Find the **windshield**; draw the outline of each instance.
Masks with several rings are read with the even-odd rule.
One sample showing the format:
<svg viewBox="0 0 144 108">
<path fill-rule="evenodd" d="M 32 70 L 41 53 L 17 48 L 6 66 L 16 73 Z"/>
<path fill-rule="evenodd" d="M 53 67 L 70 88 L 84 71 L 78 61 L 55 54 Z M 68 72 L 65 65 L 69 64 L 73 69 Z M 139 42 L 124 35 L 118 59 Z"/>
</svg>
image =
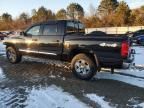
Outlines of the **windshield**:
<svg viewBox="0 0 144 108">
<path fill-rule="evenodd" d="M 85 33 L 85 29 L 83 24 L 79 22 L 73 21 L 68 21 L 66 25 L 66 33 Z"/>
</svg>

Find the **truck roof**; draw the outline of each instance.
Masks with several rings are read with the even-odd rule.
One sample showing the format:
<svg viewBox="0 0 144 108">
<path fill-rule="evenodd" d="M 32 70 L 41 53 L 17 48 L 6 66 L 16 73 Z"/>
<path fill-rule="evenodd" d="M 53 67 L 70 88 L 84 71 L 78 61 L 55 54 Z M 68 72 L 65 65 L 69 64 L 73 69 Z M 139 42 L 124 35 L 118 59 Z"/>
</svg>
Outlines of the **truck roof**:
<svg viewBox="0 0 144 108">
<path fill-rule="evenodd" d="M 77 20 L 48 20 L 48 21 L 37 23 L 36 23 L 32 25 L 43 24 L 52 24 L 60 22 L 66 22 L 71 21 L 79 23 L 81 22 Z"/>
</svg>

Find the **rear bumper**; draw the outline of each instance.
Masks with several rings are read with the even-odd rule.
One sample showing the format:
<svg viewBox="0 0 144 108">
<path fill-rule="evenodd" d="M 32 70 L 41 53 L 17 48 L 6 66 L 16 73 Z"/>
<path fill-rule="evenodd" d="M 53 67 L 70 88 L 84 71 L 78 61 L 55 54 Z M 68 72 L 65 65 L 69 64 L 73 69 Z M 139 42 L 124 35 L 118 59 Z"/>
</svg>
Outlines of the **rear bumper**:
<svg viewBox="0 0 144 108">
<path fill-rule="evenodd" d="M 133 48 L 131 51 L 131 53 L 128 59 L 126 60 L 124 60 L 122 68 L 125 69 L 127 69 L 131 66 L 135 64 L 134 62 L 135 56 L 134 57 L 135 51 Z"/>
<path fill-rule="evenodd" d="M 124 63 L 132 63 L 134 60 L 134 55 L 131 55 L 131 57 L 125 60 L 124 59 Z"/>
</svg>

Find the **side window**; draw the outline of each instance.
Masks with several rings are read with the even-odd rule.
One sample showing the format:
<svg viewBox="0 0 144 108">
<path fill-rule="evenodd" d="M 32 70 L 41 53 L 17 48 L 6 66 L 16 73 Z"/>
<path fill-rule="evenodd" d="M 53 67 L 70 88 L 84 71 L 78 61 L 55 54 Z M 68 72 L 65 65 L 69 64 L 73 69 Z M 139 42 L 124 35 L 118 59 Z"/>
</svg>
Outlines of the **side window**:
<svg viewBox="0 0 144 108">
<path fill-rule="evenodd" d="M 44 25 L 43 32 L 43 34 L 44 36 L 49 35 L 57 35 L 57 25 L 56 24 L 54 25 Z"/>
<path fill-rule="evenodd" d="M 36 36 L 40 35 L 40 26 L 33 26 L 33 27 L 29 29 L 26 33 L 28 35 L 32 36 Z"/>
</svg>

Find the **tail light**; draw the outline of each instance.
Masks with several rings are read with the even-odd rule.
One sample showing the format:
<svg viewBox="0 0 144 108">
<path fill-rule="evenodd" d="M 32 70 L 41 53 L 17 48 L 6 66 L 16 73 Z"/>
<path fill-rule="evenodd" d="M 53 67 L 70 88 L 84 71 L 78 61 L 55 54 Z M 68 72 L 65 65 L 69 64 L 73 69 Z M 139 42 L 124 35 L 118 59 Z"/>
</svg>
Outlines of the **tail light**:
<svg viewBox="0 0 144 108">
<path fill-rule="evenodd" d="M 124 59 L 125 58 L 128 56 L 129 50 L 129 43 L 124 41 L 125 42 L 122 42 L 121 51 L 121 55 Z"/>
</svg>

